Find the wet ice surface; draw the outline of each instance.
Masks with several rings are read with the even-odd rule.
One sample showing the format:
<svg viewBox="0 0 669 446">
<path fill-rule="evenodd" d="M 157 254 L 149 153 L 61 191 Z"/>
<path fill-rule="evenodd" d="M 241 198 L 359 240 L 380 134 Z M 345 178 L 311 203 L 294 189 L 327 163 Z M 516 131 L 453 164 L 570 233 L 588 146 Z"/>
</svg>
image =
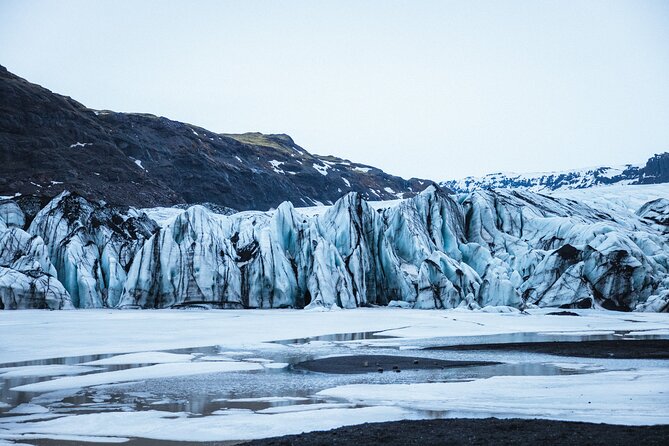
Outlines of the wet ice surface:
<svg viewBox="0 0 669 446">
<path fill-rule="evenodd" d="M 393 337 L 408 327 L 394 324 L 391 331 L 342 333 L 264 342 L 231 342 L 206 347 L 78 356 L 0 364 L 0 439 L 32 444 L 63 444 L 76 439 L 101 442 L 124 441 L 132 437 L 183 441 L 235 440 L 321 429 L 368 421 L 459 416 L 531 416 L 629 424 L 665 422 L 662 413 L 669 403 L 669 361 L 561 357 L 518 351 L 453 351 L 425 350 L 433 346 L 494 343 L 629 339 L 668 339 L 667 324 L 627 322 L 620 327 L 587 325 L 567 332 L 557 331 L 554 318 L 544 332 L 511 332 L 473 336 Z M 293 369 L 298 362 L 326 357 L 352 355 L 391 355 L 457 361 L 493 361 L 501 364 L 432 370 L 372 371 L 364 374 L 326 374 Z M 598 381 L 629 393 L 623 410 L 637 409 L 637 419 L 617 412 L 615 406 L 624 407 L 620 400 L 598 400 L 603 389 L 593 387 Z M 510 388 L 520 386 L 514 391 L 537 397 L 524 402 L 498 388 Z M 31 384 L 67 383 L 48 391 L 31 391 Z M 589 401 L 578 401 L 580 395 L 568 393 L 579 388 L 598 405 L 593 411 Z M 544 389 L 555 386 L 555 402 L 547 401 Z M 491 396 L 475 402 L 471 396 L 483 393 Z M 500 316 L 483 319 L 499 324 Z M 419 335 L 421 328 L 409 327 Z M 595 382 L 588 381 L 588 376 L 596 376 Z"/>
</svg>

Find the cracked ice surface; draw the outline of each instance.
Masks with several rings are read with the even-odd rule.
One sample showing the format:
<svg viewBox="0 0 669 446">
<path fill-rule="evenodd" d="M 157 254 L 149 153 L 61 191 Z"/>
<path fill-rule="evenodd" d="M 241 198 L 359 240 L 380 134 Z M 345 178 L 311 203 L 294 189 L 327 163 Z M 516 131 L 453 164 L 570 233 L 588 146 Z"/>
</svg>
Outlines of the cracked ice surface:
<svg viewBox="0 0 669 446">
<path fill-rule="evenodd" d="M 669 370 L 665 369 L 620 371 L 581 375 L 516 377 L 500 376 L 466 382 L 374 385 L 352 385 L 333 388 L 319 392 L 318 396 L 338 398 L 359 404 L 371 404 L 375 406 L 394 407 L 439 411 L 453 411 L 465 416 L 527 417 L 590 422 L 605 422 L 615 424 L 669 424 L 669 414 L 666 410 L 669 405 Z"/>
<path fill-rule="evenodd" d="M 281 347 L 267 342 L 339 333 L 376 332 L 400 338 L 394 339 L 364 340 L 365 343 L 408 345 L 415 345 L 416 340 L 463 335 L 474 340 L 479 336 L 521 332 L 542 333 L 597 332 L 623 330 L 669 330 L 669 316 L 662 313 L 624 313 L 593 310 L 576 310 L 582 317 L 545 317 L 550 310 L 531 310 L 527 313 L 491 313 L 455 310 L 436 312 L 391 308 L 361 308 L 353 311 L 308 312 L 296 310 L 227 310 L 191 311 L 167 310 L 158 312 L 133 310 L 120 311 L 94 310 L 59 312 L 47 312 L 32 310 L 17 312 L 0 312 L 0 335 L 3 340 L 3 347 L 0 351 L 0 363 L 111 353 L 152 352 L 152 351 L 218 345 L 231 350 L 271 350 Z"/>
<path fill-rule="evenodd" d="M 548 316 L 549 310 L 535 309 L 526 313 L 449 310 L 434 312 L 394 308 L 372 308 L 347 311 L 308 312 L 296 310 L 123 311 L 91 310 L 72 312 L 0 312 L 0 334 L 4 341 L 0 362 L 23 361 L 99 354 L 124 353 L 104 359 L 57 366 L 52 372 L 69 373 L 79 367 L 88 374 L 55 378 L 27 384 L 17 390 L 31 391 L 28 402 L 0 419 L 0 438 L 28 441 L 32 438 L 72 439 L 110 442 L 118 438 L 138 437 L 170 440 L 211 441 L 238 440 L 332 428 L 349 424 L 427 417 L 425 410 L 436 411 L 442 416 L 466 416 L 535 417 L 628 424 L 667 423 L 669 361 L 590 359 L 519 353 L 474 353 L 481 359 L 506 362 L 499 369 L 472 375 L 464 369 L 456 382 L 445 382 L 442 375 L 413 375 L 409 372 L 328 377 L 292 373 L 280 360 L 313 355 L 320 357 L 378 352 L 406 354 L 405 348 L 422 357 L 440 354 L 466 359 L 465 354 L 419 350 L 455 339 L 460 343 L 482 343 L 491 336 L 527 334 L 540 337 L 612 336 L 620 332 L 659 333 L 669 331 L 669 315 L 661 313 L 623 313 L 594 310 L 573 310 L 578 316 Z M 221 404 L 212 411 L 169 409 L 171 389 L 196 389 L 195 397 L 204 391 Z M 551 376 L 522 372 L 522 364 L 537 366 L 556 362 L 571 374 Z M 303 343 L 269 342 L 376 330 L 389 338 L 331 336 Z M 91 413 L 80 413 L 63 402 L 82 392 L 90 392 L 93 400 L 79 407 Z M 159 350 L 218 345 L 216 353 L 172 353 Z M 115 368 L 124 364 L 154 364 L 119 370 L 92 369 L 86 363 Z M 2 372 L 30 373 L 30 366 L 3 367 Z M 430 376 L 443 382 L 414 382 L 421 376 Z M 119 391 L 133 402 L 114 401 Z M 508 375 L 516 364 L 522 374 Z M 146 400 L 145 406 L 138 408 L 136 400 Z M 278 382 L 283 390 L 274 394 Z M 216 394 L 217 385 L 226 390 Z"/>
</svg>

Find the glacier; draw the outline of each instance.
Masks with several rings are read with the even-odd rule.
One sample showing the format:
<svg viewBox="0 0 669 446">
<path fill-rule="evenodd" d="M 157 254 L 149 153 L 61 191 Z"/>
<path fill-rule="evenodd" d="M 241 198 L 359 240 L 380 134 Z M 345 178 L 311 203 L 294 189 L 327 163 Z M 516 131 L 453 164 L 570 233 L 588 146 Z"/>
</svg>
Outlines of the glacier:
<svg viewBox="0 0 669 446">
<path fill-rule="evenodd" d="M 413 198 L 381 204 L 367 202 L 357 193 L 346 194 L 330 207 L 302 210 L 287 202 L 268 212 L 248 211 L 228 215 L 218 214 L 200 205 L 184 209 L 144 210 L 93 202 L 67 191 L 54 198 L 34 216 L 21 209 L 19 200 L 7 199 L 0 202 L 0 305 L 3 309 L 136 308 L 350 308 L 387 305 L 425 309 L 513 307 L 521 310 L 534 307 L 599 308 L 628 311 L 669 311 L 669 202 L 662 198 L 649 201 L 633 212 L 520 190 L 479 190 L 455 195 L 433 184 Z"/>
</svg>

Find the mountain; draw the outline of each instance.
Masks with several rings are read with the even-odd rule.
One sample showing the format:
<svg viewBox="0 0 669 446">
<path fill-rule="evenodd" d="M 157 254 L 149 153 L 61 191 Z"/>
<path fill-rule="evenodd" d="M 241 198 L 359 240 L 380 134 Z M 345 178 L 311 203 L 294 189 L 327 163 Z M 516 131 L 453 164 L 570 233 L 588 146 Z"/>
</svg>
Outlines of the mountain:
<svg viewBox="0 0 669 446">
<path fill-rule="evenodd" d="M 432 185 L 413 198 L 385 203 L 368 203 L 357 193 L 348 193 L 329 208 L 300 210 L 287 201 L 270 212 L 247 211 L 228 215 L 214 213 L 202 206 L 142 210 L 105 205 L 65 191 L 51 201 L 29 221 L 15 200 L 0 201 L 0 308 L 168 308 L 191 307 L 240 308 L 352 308 L 374 304 L 427 309 L 496 307 L 486 311 L 511 311 L 530 307 L 595 308 L 643 311 L 669 311 L 669 208 L 667 200 L 653 200 L 636 211 L 610 212 L 608 207 L 593 207 L 571 199 L 562 199 L 524 191 L 496 190 L 453 195 Z"/>
<path fill-rule="evenodd" d="M 286 135 L 242 134 L 218 134 L 199 127 L 151 115 L 92 110 L 68 97 L 58 95 L 25 80 L 0 67 L 0 195 L 13 196 L 17 193 L 42 197 L 44 202 L 65 190 L 75 192 L 91 200 L 103 200 L 109 203 L 142 207 L 206 202 L 239 210 L 272 208 L 287 200 L 299 206 L 330 204 L 346 193 L 355 191 L 368 200 L 385 200 L 412 196 L 429 185 L 429 181 L 415 179 L 407 180 L 387 174 L 376 168 L 331 156 L 312 155 Z"/>
<path fill-rule="evenodd" d="M 665 152 L 652 157 L 643 165 L 628 164 L 623 166 L 611 167 L 606 166 L 556 172 L 530 173 L 521 174 L 515 173 L 495 173 L 486 175 L 482 177 L 468 177 L 458 180 L 448 180 L 440 183 L 442 187 L 446 187 L 458 192 L 469 192 L 474 190 L 503 188 L 529 190 L 536 192 L 548 192 L 560 190 L 579 189 L 589 188 L 594 186 L 622 184 L 653 184 L 669 182 L 669 153 Z"/>
<path fill-rule="evenodd" d="M 660 183 L 668 180 L 669 154 L 656 155 L 642 167 L 601 168 L 535 176 L 491 175 L 479 180 L 444 183 L 459 194 L 420 179 L 404 180 L 374 168 L 340 159 L 309 154 L 286 135 L 225 135 L 157 116 L 92 110 L 0 69 L 0 195 L 0 265 L 0 309 L 47 308 L 326 308 L 380 305 L 428 309 L 459 308 L 516 311 L 531 307 L 602 308 L 628 311 L 669 311 L 669 203 L 664 192 L 631 206 L 598 191 L 594 198 L 557 197 L 565 192 L 578 195 L 591 185 Z M 630 195 L 613 185 L 606 194 Z M 563 191 L 544 196 L 533 191 Z"/>
</svg>

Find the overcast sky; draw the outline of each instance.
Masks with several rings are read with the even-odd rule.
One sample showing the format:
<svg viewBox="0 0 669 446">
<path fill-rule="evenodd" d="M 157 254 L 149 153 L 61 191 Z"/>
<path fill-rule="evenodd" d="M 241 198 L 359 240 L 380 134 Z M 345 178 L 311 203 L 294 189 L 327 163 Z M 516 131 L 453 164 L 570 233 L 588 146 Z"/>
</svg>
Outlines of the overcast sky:
<svg viewBox="0 0 669 446">
<path fill-rule="evenodd" d="M 147 112 L 198 125 L 217 132 L 289 133 L 300 146 L 316 154 L 330 154 L 379 167 L 393 174 L 440 180 L 500 171 L 538 171 L 643 161 L 655 153 L 669 150 L 669 0 L 544 1 L 274 1 L 0 0 L 0 63 L 15 73 L 93 108 L 130 112 Z"/>
</svg>

